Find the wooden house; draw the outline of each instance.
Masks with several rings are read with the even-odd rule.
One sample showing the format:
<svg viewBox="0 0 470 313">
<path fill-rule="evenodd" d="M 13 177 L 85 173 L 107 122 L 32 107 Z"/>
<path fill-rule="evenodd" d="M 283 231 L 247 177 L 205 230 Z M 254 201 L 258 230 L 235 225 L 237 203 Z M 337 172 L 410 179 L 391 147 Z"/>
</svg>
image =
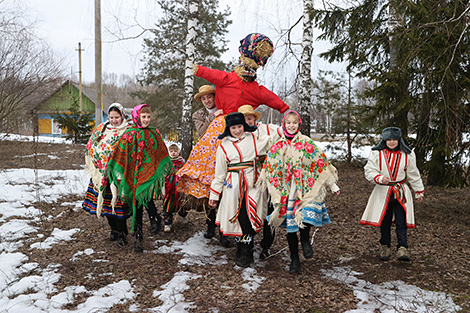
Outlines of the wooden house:
<svg viewBox="0 0 470 313">
<path fill-rule="evenodd" d="M 60 137 L 65 134 L 65 130 L 61 129 L 58 123 L 50 116 L 55 113 L 59 113 L 62 114 L 70 112 L 70 108 L 73 103 L 79 104 L 79 85 L 71 81 L 67 80 L 55 91 L 48 97 L 47 97 L 34 109 L 33 116 L 33 127 L 37 128 L 40 136 L 45 136 Z M 86 112 L 95 113 L 95 103 L 99 103 L 98 96 L 96 89 L 82 86 L 82 111 Z M 103 95 L 103 121 L 107 121 L 107 114 L 108 108 L 112 101 Z"/>
</svg>

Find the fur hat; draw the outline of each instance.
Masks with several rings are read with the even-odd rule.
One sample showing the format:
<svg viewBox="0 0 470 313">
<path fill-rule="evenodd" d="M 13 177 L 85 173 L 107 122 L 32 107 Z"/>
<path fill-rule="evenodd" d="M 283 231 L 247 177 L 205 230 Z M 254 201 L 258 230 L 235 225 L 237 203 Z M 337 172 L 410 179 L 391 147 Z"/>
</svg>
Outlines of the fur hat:
<svg viewBox="0 0 470 313">
<path fill-rule="evenodd" d="M 199 99 L 204 95 L 209 94 L 214 94 L 214 96 L 216 91 L 212 86 L 208 85 L 204 85 L 199 88 L 199 92 L 194 96 L 195 100 L 199 102 L 203 102 Z"/>
<path fill-rule="evenodd" d="M 402 137 L 402 132 L 400 128 L 396 127 L 387 127 L 389 128 L 385 128 L 382 132 L 382 139 L 377 146 L 373 147 L 372 150 L 382 150 L 387 148 L 386 143 L 386 141 L 391 139 L 395 139 L 399 141 L 399 149 L 408 154 L 411 153 L 411 149 L 406 145 Z"/>
<path fill-rule="evenodd" d="M 256 130 L 258 128 L 255 126 L 249 126 L 246 122 L 243 114 L 238 112 L 234 112 L 225 116 L 225 120 L 226 124 L 224 132 L 218 136 L 218 139 L 222 139 L 226 137 L 227 136 L 231 136 L 230 129 L 231 126 L 238 125 L 243 125 L 245 133 L 246 132 L 252 132 Z"/>
<path fill-rule="evenodd" d="M 255 111 L 251 105 L 243 105 L 238 108 L 238 112 L 242 113 L 245 115 L 254 115 L 256 121 L 260 119 L 263 113 Z"/>
</svg>

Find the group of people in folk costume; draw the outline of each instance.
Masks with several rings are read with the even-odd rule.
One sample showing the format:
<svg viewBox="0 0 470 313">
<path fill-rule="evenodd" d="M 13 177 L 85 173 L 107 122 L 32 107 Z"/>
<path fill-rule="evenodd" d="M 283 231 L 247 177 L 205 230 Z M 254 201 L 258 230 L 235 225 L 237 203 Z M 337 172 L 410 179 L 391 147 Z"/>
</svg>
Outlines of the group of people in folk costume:
<svg viewBox="0 0 470 313">
<path fill-rule="evenodd" d="M 255 81 L 257 68 L 265 65 L 274 50 L 271 40 L 262 34 L 253 33 L 240 40 L 240 62 L 231 73 L 194 65 L 194 74 L 205 79 L 217 88 L 204 84 L 194 98 L 205 106 L 192 115 L 199 139 L 186 162 L 180 155 L 178 144 L 166 146 L 158 130 L 150 126 L 151 112 L 148 105 L 142 104 L 135 107 L 132 113 L 132 125 L 126 121 L 122 106 L 116 103 L 109 106 L 108 121 L 96 127 L 87 145 L 86 165 L 91 177 L 83 207 L 89 213 L 106 217 L 111 228 L 110 239 L 123 247 L 127 242 L 127 218 L 132 217 L 135 252 L 143 252 L 143 207 L 147 209 L 152 233 L 157 234 L 161 228 L 162 219 L 155 206 L 155 197 L 163 197 L 164 232 L 172 232 L 173 214 L 186 215 L 189 208 L 206 212 L 207 231 L 203 234 L 205 238 L 213 238 L 218 225 L 220 244 L 231 247 L 231 236 L 236 242 L 235 262 L 238 266 L 247 267 L 253 262 L 254 236 L 263 230 L 260 259 L 268 258 L 276 229 L 285 227 L 291 260 L 289 271 L 296 274 L 300 269 L 299 240 L 303 255 L 307 259 L 312 258 L 314 253 L 310 243 L 310 228 L 329 224 L 330 220 L 324 200 L 328 190 L 339 196 L 337 170 L 311 138 L 300 133 L 301 119 L 298 113 L 292 110 L 276 95 Z M 390 127 L 383 130 L 381 142 L 373 149 L 365 168 L 365 177 L 375 185 L 362 218 L 361 224 L 381 226 L 380 258 L 387 261 L 391 255 L 391 223 L 395 221 L 398 245 L 397 256 L 399 260 L 410 260 L 407 241 L 407 228 L 415 227 L 412 194 L 408 184 L 413 188 L 417 201 L 422 201 L 424 194 L 424 187 L 416 163 L 415 153 L 405 145 L 399 128 Z M 261 113 L 254 110 L 263 104 L 284 113 L 281 126 L 260 123 Z"/>
</svg>

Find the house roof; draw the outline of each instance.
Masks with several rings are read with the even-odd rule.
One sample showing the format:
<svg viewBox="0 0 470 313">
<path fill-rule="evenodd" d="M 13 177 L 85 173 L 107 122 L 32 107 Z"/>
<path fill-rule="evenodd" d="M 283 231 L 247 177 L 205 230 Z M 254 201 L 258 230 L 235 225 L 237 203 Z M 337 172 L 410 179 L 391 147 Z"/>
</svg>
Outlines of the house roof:
<svg viewBox="0 0 470 313">
<path fill-rule="evenodd" d="M 96 104 L 99 103 L 98 94 L 94 88 L 86 87 L 82 85 L 82 94 L 84 95 L 94 103 Z M 102 96 L 103 102 L 103 110 L 106 114 L 108 111 L 108 109 L 112 102 L 110 99 L 103 94 Z M 79 84 L 74 82 L 71 82 L 72 85 L 78 89 L 79 89 Z M 70 81 L 67 81 L 62 87 L 67 83 Z"/>
<path fill-rule="evenodd" d="M 98 96 L 98 94 L 94 88 L 88 87 L 82 85 L 82 94 L 95 104 L 99 103 Z M 65 86 L 69 84 L 73 85 L 78 91 L 79 89 L 79 84 L 69 80 L 67 80 L 63 83 L 41 101 L 39 102 L 37 106 L 41 105 L 43 103 L 49 99 L 58 92 Z M 112 103 L 112 101 L 107 97 L 103 94 L 102 96 L 103 102 L 103 113 L 107 113 L 109 107 Z"/>
</svg>

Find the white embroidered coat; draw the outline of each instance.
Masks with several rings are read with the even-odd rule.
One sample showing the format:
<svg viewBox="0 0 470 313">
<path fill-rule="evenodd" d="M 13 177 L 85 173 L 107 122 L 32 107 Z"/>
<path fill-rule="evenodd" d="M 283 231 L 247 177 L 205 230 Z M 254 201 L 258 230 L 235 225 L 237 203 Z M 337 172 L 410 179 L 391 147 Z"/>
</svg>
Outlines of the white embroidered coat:
<svg viewBox="0 0 470 313">
<path fill-rule="evenodd" d="M 389 200 L 394 188 L 393 186 L 385 185 L 381 184 L 383 177 L 389 177 L 391 182 L 399 182 L 405 179 L 407 183 L 403 183 L 404 193 L 406 199 L 406 203 L 400 202 L 404 208 L 406 213 L 407 227 L 411 228 L 415 227 L 413 199 L 412 193 L 408 185 L 409 183 L 417 195 L 424 193 L 424 186 L 418 169 L 416 165 L 416 157 L 413 151 L 409 154 L 400 151 L 397 153 L 390 153 L 385 149 L 383 150 L 372 150 L 371 154 L 364 168 L 366 179 L 375 185 L 375 186 L 370 196 L 365 210 L 361 219 L 361 224 L 376 226 L 380 226 L 387 208 Z M 387 161 L 388 154 L 390 162 Z"/>
<path fill-rule="evenodd" d="M 268 149 L 282 137 L 283 132 L 282 127 L 277 125 L 271 124 L 266 124 L 259 122 L 255 125 L 259 128 L 255 131 L 253 133 L 257 139 L 261 136 L 269 136 L 269 142 L 267 147 Z M 267 187 L 263 193 L 263 199 L 264 211 L 263 216 L 267 217 L 268 203 L 269 196 Z"/>
<path fill-rule="evenodd" d="M 238 172 L 228 172 L 228 165 L 242 162 L 253 161 L 259 156 L 265 155 L 268 148 L 270 140 L 268 136 L 261 135 L 257 136 L 253 133 L 245 132 L 241 140 L 228 136 L 224 138 L 217 150 L 216 158 L 215 177 L 211 184 L 209 200 L 220 200 L 216 218 L 216 224 L 220 226 L 222 233 L 227 236 L 243 236 L 242 230 L 236 218 L 233 222 L 229 221 L 237 214 L 241 198 L 240 183 L 241 179 L 245 180 L 247 188 L 246 194 L 247 194 L 246 208 L 240 208 L 247 210 L 253 229 L 258 232 L 262 229 L 263 221 L 265 219 L 266 213 L 262 188 L 255 186 L 255 178 L 258 177 L 261 170 L 261 166 L 257 166 L 255 175 L 254 167 L 249 167 Z"/>
<path fill-rule="evenodd" d="M 252 132 L 254 133 L 256 137 L 263 136 L 269 136 L 270 140 L 269 145 L 271 145 L 278 141 L 282 136 L 282 127 L 272 124 L 265 124 L 260 122 L 255 125 L 258 127 L 256 131 Z"/>
</svg>

